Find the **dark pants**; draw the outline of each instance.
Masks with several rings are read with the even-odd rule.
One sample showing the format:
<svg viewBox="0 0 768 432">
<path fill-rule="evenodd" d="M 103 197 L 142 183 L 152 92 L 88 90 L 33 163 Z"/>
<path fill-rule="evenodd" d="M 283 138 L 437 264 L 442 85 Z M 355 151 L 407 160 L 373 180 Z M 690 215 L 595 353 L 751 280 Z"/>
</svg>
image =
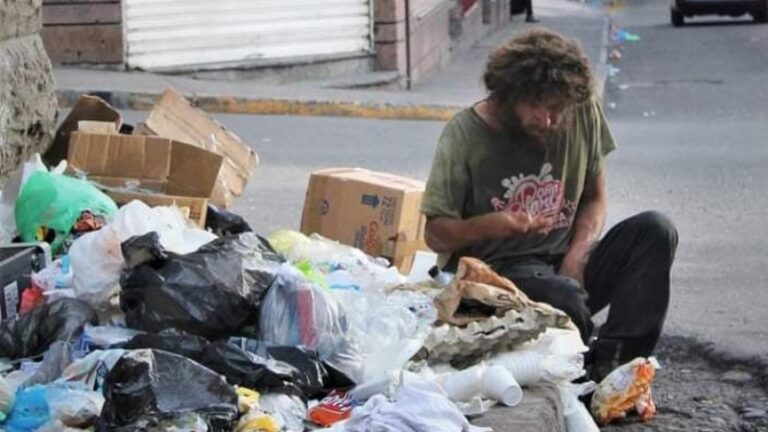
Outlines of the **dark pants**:
<svg viewBox="0 0 768 432">
<path fill-rule="evenodd" d="M 524 12 L 525 10 L 526 17 L 533 17 L 532 0 L 523 0 Z"/>
<path fill-rule="evenodd" d="M 626 361 L 638 356 L 650 356 L 660 336 L 668 307 L 670 292 L 670 271 L 678 241 L 677 232 L 672 222 L 662 214 L 655 212 L 645 212 L 625 220 L 612 228 L 590 253 L 584 273 L 584 289 L 573 279 L 557 274 L 562 257 L 536 257 L 502 263 L 496 270 L 514 282 L 533 300 L 547 303 L 567 313 L 579 329 L 583 340 L 588 344 L 594 325 L 590 317 L 610 305 L 607 321 L 599 330 L 598 340 L 620 341 L 623 350 L 621 357 Z"/>
</svg>

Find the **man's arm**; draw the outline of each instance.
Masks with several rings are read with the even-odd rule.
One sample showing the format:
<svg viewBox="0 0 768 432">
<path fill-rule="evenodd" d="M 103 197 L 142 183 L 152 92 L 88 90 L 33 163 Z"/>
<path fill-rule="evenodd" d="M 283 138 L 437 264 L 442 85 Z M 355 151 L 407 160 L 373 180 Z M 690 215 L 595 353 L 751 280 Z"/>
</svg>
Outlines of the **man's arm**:
<svg viewBox="0 0 768 432">
<path fill-rule="evenodd" d="M 604 226 L 607 210 L 607 204 L 605 173 L 604 168 L 590 186 L 586 189 L 579 205 L 574 224 L 574 231 L 568 249 L 561 265 L 560 271 L 561 275 L 572 277 L 583 283 L 584 270 L 590 249 L 597 240 Z"/>
<path fill-rule="evenodd" d="M 503 238 L 515 236 L 523 236 L 535 233 L 546 233 L 552 228 L 553 218 L 541 216 L 534 217 L 527 213 L 504 211 L 497 211 L 490 213 L 465 219 L 457 219 L 446 217 L 438 217 L 427 220 L 425 235 L 426 244 L 436 253 L 450 253 L 458 251 L 472 244 L 494 238 Z"/>
</svg>

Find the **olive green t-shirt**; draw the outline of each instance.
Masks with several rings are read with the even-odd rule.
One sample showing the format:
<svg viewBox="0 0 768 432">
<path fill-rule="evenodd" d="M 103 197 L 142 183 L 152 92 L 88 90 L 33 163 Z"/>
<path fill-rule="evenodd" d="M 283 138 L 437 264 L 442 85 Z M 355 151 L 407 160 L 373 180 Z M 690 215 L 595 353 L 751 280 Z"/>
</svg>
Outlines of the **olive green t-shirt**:
<svg viewBox="0 0 768 432">
<path fill-rule="evenodd" d="M 558 255 L 566 252 L 576 211 L 584 191 L 600 174 L 604 157 L 616 147 L 600 104 L 594 99 L 575 107 L 565 120 L 564 132 L 558 141 L 543 148 L 492 128 L 471 108 L 462 111 L 449 121 L 440 137 L 421 209 L 427 218 L 444 217 L 464 219 L 494 211 L 526 211 L 533 215 L 550 215 L 555 217 L 554 229 L 547 235 L 539 234 L 522 237 L 491 239 L 470 246 L 465 250 L 459 251 L 453 256 L 472 256 L 483 260 L 493 266 L 511 258 L 515 259 L 528 256 Z"/>
</svg>

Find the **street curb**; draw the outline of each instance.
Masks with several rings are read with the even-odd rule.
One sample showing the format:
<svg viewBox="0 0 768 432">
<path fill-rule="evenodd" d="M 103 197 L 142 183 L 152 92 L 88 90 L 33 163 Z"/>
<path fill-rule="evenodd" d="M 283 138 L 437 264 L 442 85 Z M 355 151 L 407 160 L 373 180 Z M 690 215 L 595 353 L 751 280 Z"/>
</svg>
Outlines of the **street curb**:
<svg viewBox="0 0 768 432">
<path fill-rule="evenodd" d="M 194 106 L 208 112 L 261 115 L 285 115 L 351 117 L 373 119 L 448 121 L 464 107 L 456 105 L 402 104 L 368 102 L 282 99 L 274 98 L 253 99 L 230 96 L 213 96 L 194 94 L 184 94 Z M 62 89 L 58 89 L 57 94 L 60 107 L 72 107 L 81 95 L 88 94 L 99 96 L 117 109 L 148 111 L 160 97 L 162 93 Z"/>
</svg>

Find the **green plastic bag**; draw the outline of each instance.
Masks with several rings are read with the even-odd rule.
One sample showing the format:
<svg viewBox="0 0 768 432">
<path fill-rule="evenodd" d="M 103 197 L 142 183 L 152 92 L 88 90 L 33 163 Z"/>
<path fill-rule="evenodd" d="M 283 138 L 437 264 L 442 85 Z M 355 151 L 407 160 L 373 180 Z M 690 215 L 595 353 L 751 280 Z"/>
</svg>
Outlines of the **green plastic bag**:
<svg viewBox="0 0 768 432">
<path fill-rule="evenodd" d="M 103 217 L 110 221 L 117 213 L 117 207 L 113 200 L 86 181 L 62 175 L 42 171 L 38 171 L 29 177 L 28 181 L 24 185 L 15 206 L 15 217 L 18 231 L 24 242 L 42 241 L 41 233 L 48 229 L 56 235 L 51 242 L 52 253 L 57 253 L 69 237 L 72 228 L 84 211 L 90 211 L 93 215 Z"/>
</svg>

